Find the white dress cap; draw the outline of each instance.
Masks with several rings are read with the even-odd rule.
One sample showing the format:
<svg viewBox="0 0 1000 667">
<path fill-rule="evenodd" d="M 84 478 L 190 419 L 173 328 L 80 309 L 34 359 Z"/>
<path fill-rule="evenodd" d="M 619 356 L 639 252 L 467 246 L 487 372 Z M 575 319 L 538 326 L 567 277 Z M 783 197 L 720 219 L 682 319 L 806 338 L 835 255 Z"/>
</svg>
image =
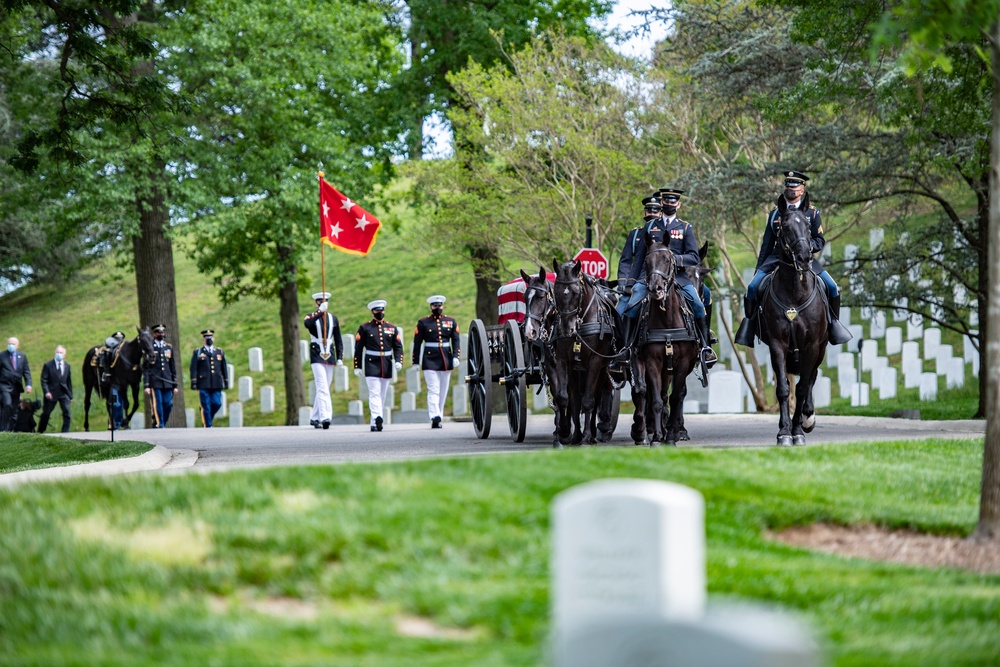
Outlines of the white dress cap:
<svg viewBox="0 0 1000 667">
<path fill-rule="evenodd" d="M 368 309 L 371 310 L 378 308 L 385 308 L 387 302 L 384 300 L 376 300 L 368 303 Z"/>
<path fill-rule="evenodd" d="M 442 304 L 446 302 L 446 298 L 442 295 L 435 295 L 427 298 L 427 303 L 431 304 L 436 303 L 440 303 Z"/>
<path fill-rule="evenodd" d="M 332 293 L 326 292 L 317 292 L 312 295 L 313 300 L 329 299 Z"/>
</svg>

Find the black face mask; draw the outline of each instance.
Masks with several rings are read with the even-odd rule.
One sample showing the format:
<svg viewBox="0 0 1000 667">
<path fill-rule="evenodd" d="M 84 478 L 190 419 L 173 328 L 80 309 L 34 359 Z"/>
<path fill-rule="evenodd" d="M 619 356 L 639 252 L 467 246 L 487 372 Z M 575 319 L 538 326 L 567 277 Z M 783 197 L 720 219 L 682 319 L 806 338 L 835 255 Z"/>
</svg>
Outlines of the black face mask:
<svg viewBox="0 0 1000 667">
<path fill-rule="evenodd" d="M 669 217 L 675 215 L 677 211 L 677 207 L 670 205 L 665 205 L 662 209 L 664 213 Z"/>
<path fill-rule="evenodd" d="M 790 202 L 795 200 L 797 197 L 796 191 L 791 188 L 785 188 L 783 195 L 786 200 Z"/>
<path fill-rule="evenodd" d="M 374 314 L 373 312 L 374 319 L 378 321 L 382 321 L 384 318 L 384 313 L 382 312 L 375 312 Z"/>
<path fill-rule="evenodd" d="M 431 313 L 435 316 L 439 316 L 443 313 L 443 308 L 439 307 L 435 307 L 431 308 Z"/>
<path fill-rule="evenodd" d="M 164 335 L 162 334 L 157 334 L 153 337 L 157 341 L 163 341 L 164 339 Z"/>
<path fill-rule="evenodd" d="M 207 347 L 211 347 L 214 343 L 214 339 L 212 338 L 205 338 L 205 344 Z"/>
</svg>

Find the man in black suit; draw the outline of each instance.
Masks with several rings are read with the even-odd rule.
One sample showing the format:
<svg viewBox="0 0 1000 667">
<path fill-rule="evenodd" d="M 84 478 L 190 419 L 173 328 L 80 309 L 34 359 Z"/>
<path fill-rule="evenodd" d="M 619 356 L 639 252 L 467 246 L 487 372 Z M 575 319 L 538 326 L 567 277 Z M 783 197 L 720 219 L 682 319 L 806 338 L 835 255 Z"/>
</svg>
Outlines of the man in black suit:
<svg viewBox="0 0 1000 667">
<path fill-rule="evenodd" d="M 19 340 L 12 336 L 7 342 L 7 347 L 0 355 L 0 431 L 9 431 L 13 429 L 13 423 L 22 390 L 28 393 L 32 392 L 30 369 L 26 355 L 18 350 Z"/>
<path fill-rule="evenodd" d="M 72 385 L 70 368 L 65 359 L 66 349 L 60 344 L 55 350 L 54 359 L 50 360 L 44 364 L 41 379 L 42 391 L 44 395 L 44 402 L 42 414 L 39 424 L 38 433 L 44 433 L 48 424 L 49 417 L 58 402 L 61 409 L 63 419 L 62 428 L 63 433 L 68 433 L 71 421 L 70 412 L 70 403 L 72 399 Z"/>
</svg>

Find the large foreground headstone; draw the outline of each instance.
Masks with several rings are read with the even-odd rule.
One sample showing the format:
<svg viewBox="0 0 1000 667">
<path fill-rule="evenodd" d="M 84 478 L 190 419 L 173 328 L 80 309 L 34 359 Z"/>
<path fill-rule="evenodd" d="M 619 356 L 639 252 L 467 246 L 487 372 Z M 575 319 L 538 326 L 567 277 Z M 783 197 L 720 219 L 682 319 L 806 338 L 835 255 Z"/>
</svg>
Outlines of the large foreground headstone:
<svg viewBox="0 0 1000 667">
<path fill-rule="evenodd" d="M 248 349 L 249 363 L 249 370 L 252 372 L 263 372 L 263 350 L 259 347 L 253 347 Z"/>
</svg>

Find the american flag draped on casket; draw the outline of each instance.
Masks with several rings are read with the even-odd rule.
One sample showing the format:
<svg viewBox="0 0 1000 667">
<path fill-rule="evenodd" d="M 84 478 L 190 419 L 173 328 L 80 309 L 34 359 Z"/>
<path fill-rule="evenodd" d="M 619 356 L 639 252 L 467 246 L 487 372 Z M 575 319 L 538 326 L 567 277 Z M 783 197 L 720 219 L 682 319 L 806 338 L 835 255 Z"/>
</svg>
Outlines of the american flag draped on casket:
<svg viewBox="0 0 1000 667">
<path fill-rule="evenodd" d="M 520 323 L 524 321 L 526 313 L 524 294 L 527 286 L 523 279 L 519 277 L 501 286 L 497 291 L 498 303 L 498 324 L 502 325 L 510 320 Z M 554 273 L 547 273 L 546 277 L 550 282 L 554 282 L 556 277 Z M 538 274 L 530 274 L 534 276 Z"/>
</svg>

